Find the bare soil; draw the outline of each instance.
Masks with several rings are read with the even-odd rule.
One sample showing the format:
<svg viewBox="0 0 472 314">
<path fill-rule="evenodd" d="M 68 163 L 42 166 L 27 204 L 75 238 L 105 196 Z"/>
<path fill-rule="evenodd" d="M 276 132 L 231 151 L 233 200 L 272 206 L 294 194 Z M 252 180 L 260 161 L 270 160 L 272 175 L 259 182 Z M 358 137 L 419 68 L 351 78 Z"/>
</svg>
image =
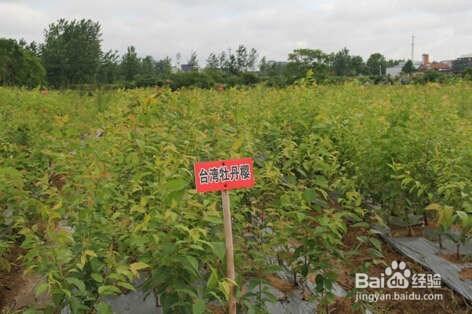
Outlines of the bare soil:
<svg viewBox="0 0 472 314">
<path fill-rule="evenodd" d="M 406 227 L 399 228 L 399 227 L 391 229 L 391 233 L 393 237 L 416 237 L 423 236 L 424 234 L 424 227 L 422 226 L 415 226 L 410 228 Z"/>
<path fill-rule="evenodd" d="M 461 270 L 459 274 L 461 280 L 472 280 L 472 268 L 465 268 Z"/>
<path fill-rule="evenodd" d="M 463 297 L 457 294 L 452 290 L 446 287 L 438 289 L 392 289 L 384 292 L 394 293 L 393 292 L 409 293 L 413 292 L 422 294 L 439 293 L 443 295 L 443 301 L 380 301 L 376 303 L 371 303 L 371 307 L 375 313 L 449 313 L 471 313 L 472 309 L 467 306 Z M 371 247 L 367 245 L 362 245 L 355 256 L 349 258 L 344 261 L 336 261 L 335 266 L 336 270 L 339 274 L 338 281 L 348 292 L 354 288 L 354 283 L 355 273 L 359 271 L 364 263 L 373 260 L 369 251 Z M 382 242 L 383 263 L 374 264 L 368 269 L 368 274 L 374 276 L 379 276 L 392 261 L 405 261 L 409 269 L 416 273 L 425 273 L 429 272 L 428 270 L 392 249 L 388 244 Z M 369 235 L 366 230 L 350 228 L 344 238 L 344 245 L 348 248 L 353 248 L 358 244 L 357 237 L 363 235 Z M 349 303 L 351 307 L 354 305 L 355 295 L 344 299 L 342 304 Z M 382 292 L 381 289 L 365 289 L 370 292 Z M 423 228 L 414 228 L 418 235 L 423 233 L 418 232 Z"/>
<path fill-rule="evenodd" d="M 7 257 L 11 264 L 11 268 L 9 272 L 0 272 L 0 311 L 19 310 L 28 306 L 34 305 L 40 308 L 48 303 L 49 297 L 47 294 L 36 296 L 34 292 L 37 285 L 41 282 L 41 278 L 34 274 L 25 274 L 18 258 L 20 256 L 24 253 L 22 249 L 15 246 L 9 253 Z"/>
</svg>

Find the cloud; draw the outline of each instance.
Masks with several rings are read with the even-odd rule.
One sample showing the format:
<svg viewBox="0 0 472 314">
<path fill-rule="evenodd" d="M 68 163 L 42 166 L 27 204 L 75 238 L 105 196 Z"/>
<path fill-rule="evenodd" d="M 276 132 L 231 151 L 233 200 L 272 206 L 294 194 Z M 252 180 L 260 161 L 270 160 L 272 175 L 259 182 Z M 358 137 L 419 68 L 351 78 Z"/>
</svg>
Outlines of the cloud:
<svg viewBox="0 0 472 314">
<path fill-rule="evenodd" d="M 301 1 L 263 0 L 257 1 L 241 0 L 235 1 L 205 0 L 140 0 L 126 1 L 122 0 L 40 1 L 28 0 L 0 1 L 0 36 L 41 41 L 45 26 L 59 18 L 90 18 L 102 22 L 104 49 L 116 49 L 123 52 L 128 45 L 135 45 L 141 55 L 151 55 L 157 58 L 168 56 L 174 57 L 177 52 L 182 53 L 184 61 L 193 50 L 197 50 L 201 63 L 211 51 L 219 51 L 242 44 L 255 48 L 270 59 L 284 60 L 292 49 L 304 47 L 317 48 L 329 52 L 348 47 L 352 53 L 366 57 L 371 53 L 379 51 L 391 58 L 408 58 L 410 53 L 410 39 L 413 32 L 416 37 L 416 56 L 428 51 L 434 59 L 449 59 L 472 51 L 471 33 L 472 7 L 469 0 L 365 0 Z"/>
</svg>

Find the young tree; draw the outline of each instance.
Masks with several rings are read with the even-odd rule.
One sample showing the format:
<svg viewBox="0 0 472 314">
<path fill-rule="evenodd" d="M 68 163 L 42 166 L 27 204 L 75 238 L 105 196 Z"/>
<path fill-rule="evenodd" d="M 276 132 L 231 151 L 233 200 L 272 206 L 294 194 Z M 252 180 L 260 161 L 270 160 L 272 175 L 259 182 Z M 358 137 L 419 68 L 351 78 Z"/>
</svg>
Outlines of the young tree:
<svg viewBox="0 0 472 314">
<path fill-rule="evenodd" d="M 71 84 L 91 83 L 94 82 L 100 62 L 101 50 L 101 27 L 99 23 L 84 19 L 69 21 L 61 19 L 54 23 L 50 24 L 48 28 L 45 32 L 45 42 L 42 51 L 42 55 L 43 63 L 46 69 L 48 82 L 52 85 L 58 87 L 62 87 Z"/>
</svg>

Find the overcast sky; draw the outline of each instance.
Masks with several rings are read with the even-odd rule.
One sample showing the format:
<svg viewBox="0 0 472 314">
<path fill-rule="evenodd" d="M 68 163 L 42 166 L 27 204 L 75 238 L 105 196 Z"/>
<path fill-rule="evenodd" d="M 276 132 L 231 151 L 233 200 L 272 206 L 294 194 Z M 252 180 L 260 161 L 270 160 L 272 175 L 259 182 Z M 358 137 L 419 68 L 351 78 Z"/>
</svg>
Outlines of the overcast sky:
<svg viewBox="0 0 472 314">
<path fill-rule="evenodd" d="M 304 0 L 153 0 L 0 0 L 0 37 L 23 38 L 28 41 L 42 41 L 44 28 L 50 23 L 60 18 L 89 18 L 100 22 L 103 29 L 103 48 L 124 51 L 128 45 L 136 45 L 139 55 L 151 55 L 156 58 L 167 56 L 174 58 L 177 52 L 181 52 L 184 62 L 192 50 L 196 50 L 202 64 L 211 51 L 219 51 L 242 44 L 255 48 L 269 59 L 285 60 L 289 52 L 296 48 L 318 48 L 327 52 L 336 51 L 347 46 L 352 53 L 366 57 L 373 52 L 380 52 L 391 58 L 409 58 L 411 37 L 414 32 L 416 39 L 415 59 L 420 59 L 422 52 L 428 52 L 434 60 L 448 59 L 472 52 L 472 0 Z"/>
</svg>

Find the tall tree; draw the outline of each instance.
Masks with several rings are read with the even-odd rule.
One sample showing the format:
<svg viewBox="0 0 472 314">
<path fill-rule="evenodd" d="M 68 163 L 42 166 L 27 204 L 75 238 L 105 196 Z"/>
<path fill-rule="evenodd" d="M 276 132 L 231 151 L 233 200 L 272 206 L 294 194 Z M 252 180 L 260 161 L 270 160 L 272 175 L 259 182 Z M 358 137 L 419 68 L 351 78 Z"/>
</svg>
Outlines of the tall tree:
<svg viewBox="0 0 472 314">
<path fill-rule="evenodd" d="M 314 49 L 307 49 L 297 49 L 290 53 L 288 60 L 292 62 L 303 64 L 309 67 L 316 67 L 319 65 L 329 65 L 329 56 L 321 50 L 317 49 L 313 50 Z"/>
<path fill-rule="evenodd" d="M 44 82 L 45 74 L 45 70 L 41 64 L 39 59 L 30 52 L 24 48 L 13 39 L 0 39 L 0 85 L 16 85 L 32 87 L 40 85 Z"/>
<path fill-rule="evenodd" d="M 176 55 L 176 66 L 179 71 L 180 71 L 181 63 L 181 59 L 182 57 L 180 52 L 179 51 Z"/>
<path fill-rule="evenodd" d="M 155 70 L 157 75 L 162 77 L 166 77 L 171 74 L 172 70 L 172 61 L 170 57 L 166 57 L 166 58 L 160 60 L 155 63 Z"/>
<path fill-rule="evenodd" d="M 236 53 L 236 59 L 237 71 L 240 72 L 246 71 L 248 64 L 248 53 L 247 48 L 243 45 L 241 45 L 237 48 Z"/>
<path fill-rule="evenodd" d="M 333 58 L 333 69 L 336 75 L 343 76 L 347 76 L 352 74 L 351 57 L 349 54 L 349 50 L 347 48 L 343 48 L 343 49 L 336 53 Z"/>
<path fill-rule="evenodd" d="M 26 49 L 31 52 L 31 53 L 37 57 L 41 57 L 41 49 L 42 49 L 41 45 L 39 45 L 34 41 L 33 40 L 30 44 L 25 47 L 25 49 Z"/>
<path fill-rule="evenodd" d="M 42 55 L 43 63 L 46 69 L 48 82 L 55 87 L 66 86 L 70 84 L 91 83 L 95 81 L 95 77 L 100 64 L 101 48 L 101 27 L 99 23 L 84 19 L 69 21 L 61 19 L 54 23 L 50 24 L 47 30 L 45 30 L 45 42 L 42 51 Z"/>
<path fill-rule="evenodd" d="M 117 81 L 119 77 L 119 56 L 117 51 L 113 51 L 109 50 L 101 58 L 101 60 L 97 75 L 97 82 L 104 84 L 109 84 L 113 83 Z"/>
<path fill-rule="evenodd" d="M 227 60 L 226 52 L 224 51 L 223 51 L 219 54 L 218 58 L 219 64 L 219 68 L 224 70 Z"/>
<path fill-rule="evenodd" d="M 122 74 L 125 81 L 133 81 L 136 79 L 136 75 L 138 75 L 140 71 L 140 61 L 137 55 L 137 54 L 136 50 L 134 46 L 129 46 L 126 53 L 122 56 L 122 60 L 120 65 L 121 71 Z"/>
<path fill-rule="evenodd" d="M 251 49 L 248 56 L 247 65 L 247 69 L 245 70 L 254 70 L 257 62 L 258 57 L 258 53 L 256 49 L 255 48 L 251 48 Z"/>
<path fill-rule="evenodd" d="M 219 69 L 220 65 L 218 57 L 214 53 L 210 53 L 209 57 L 207 59 L 207 63 L 206 68 L 209 69 L 214 70 Z"/>
<path fill-rule="evenodd" d="M 294 75 L 304 77 L 308 69 L 312 69 L 315 73 L 315 75 L 325 75 L 330 71 L 330 67 L 332 62 L 332 57 L 329 55 L 318 49 L 297 49 L 290 53 L 288 58 L 290 65 L 289 67 Z"/>
<path fill-rule="evenodd" d="M 351 59 L 351 70 L 353 75 L 359 75 L 366 74 L 367 70 L 366 71 L 366 66 L 361 56 L 352 56 Z"/>
<path fill-rule="evenodd" d="M 140 71 L 141 75 L 145 76 L 150 77 L 155 75 L 155 63 L 156 63 L 153 57 L 151 56 L 147 56 L 141 60 L 141 69 Z"/>
<path fill-rule="evenodd" d="M 378 53 L 374 53 L 372 54 L 371 54 L 366 63 L 369 74 L 374 75 L 385 75 L 386 71 L 387 63 L 385 58 L 382 54 Z"/>
<path fill-rule="evenodd" d="M 230 51 L 232 50 L 228 50 L 228 54 L 223 66 L 224 71 L 228 73 L 237 74 L 239 73 L 238 63 L 237 62 L 237 57 Z"/>
<path fill-rule="evenodd" d="M 269 68 L 269 66 L 267 60 L 265 56 L 263 56 L 260 61 L 259 64 L 259 71 L 263 73 L 267 71 Z"/>
<path fill-rule="evenodd" d="M 415 70 L 415 68 L 412 61 L 410 60 L 408 60 L 403 66 L 401 72 L 402 70 L 402 73 L 410 74 L 414 72 Z"/>
<path fill-rule="evenodd" d="M 192 51 L 192 52 L 188 61 L 187 60 L 187 65 L 189 65 L 192 69 L 193 70 L 198 70 L 198 57 L 196 51 Z"/>
</svg>

